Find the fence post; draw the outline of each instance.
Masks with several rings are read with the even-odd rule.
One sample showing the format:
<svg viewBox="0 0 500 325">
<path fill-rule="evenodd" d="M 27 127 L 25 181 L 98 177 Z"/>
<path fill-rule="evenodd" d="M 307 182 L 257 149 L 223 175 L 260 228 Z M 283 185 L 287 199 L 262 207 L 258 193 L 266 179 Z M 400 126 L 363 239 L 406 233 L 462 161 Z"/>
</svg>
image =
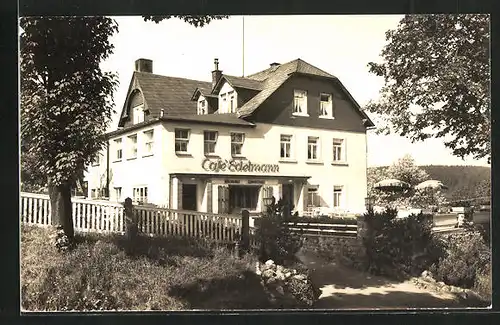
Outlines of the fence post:
<svg viewBox="0 0 500 325">
<path fill-rule="evenodd" d="M 357 238 L 360 240 L 362 240 L 367 230 L 367 226 L 365 220 L 365 216 L 363 215 L 358 215 L 357 218 Z"/>
<path fill-rule="evenodd" d="M 242 219 L 241 236 L 241 240 L 240 247 L 244 252 L 248 251 L 249 247 L 250 231 L 249 222 L 249 218 L 250 214 L 248 210 L 243 210 L 242 213 Z"/>
<path fill-rule="evenodd" d="M 136 214 L 134 210 L 131 198 L 127 196 L 124 203 L 124 213 L 126 229 L 126 237 L 127 235 L 129 253 L 132 253 L 135 246 L 137 236 L 138 232 L 138 226 L 137 221 Z"/>
</svg>

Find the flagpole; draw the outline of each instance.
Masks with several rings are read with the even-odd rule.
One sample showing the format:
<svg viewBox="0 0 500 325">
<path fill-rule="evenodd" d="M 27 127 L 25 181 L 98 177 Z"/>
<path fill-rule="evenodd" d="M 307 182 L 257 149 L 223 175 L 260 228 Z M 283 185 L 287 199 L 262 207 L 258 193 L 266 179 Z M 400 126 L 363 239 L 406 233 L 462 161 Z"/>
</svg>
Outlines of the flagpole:
<svg viewBox="0 0 500 325">
<path fill-rule="evenodd" d="M 244 25 L 244 16 L 242 16 L 242 71 L 243 71 L 242 75 L 243 77 L 245 76 L 244 72 L 244 68 L 245 52 L 244 38 L 245 34 Z"/>
</svg>

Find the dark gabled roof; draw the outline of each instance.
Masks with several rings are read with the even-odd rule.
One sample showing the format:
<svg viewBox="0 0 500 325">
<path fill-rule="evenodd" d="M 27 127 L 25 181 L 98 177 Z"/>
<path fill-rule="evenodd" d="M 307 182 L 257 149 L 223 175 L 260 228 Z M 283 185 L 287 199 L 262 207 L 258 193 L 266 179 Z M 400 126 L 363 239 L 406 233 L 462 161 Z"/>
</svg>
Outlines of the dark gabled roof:
<svg viewBox="0 0 500 325">
<path fill-rule="evenodd" d="M 233 76 L 227 75 L 223 75 L 221 79 L 225 79 L 233 88 L 240 88 L 256 90 L 262 90 L 263 88 L 262 82 L 260 81 L 248 78 Z M 215 88 L 216 90 L 217 86 L 217 84 Z"/>
<path fill-rule="evenodd" d="M 342 84 L 337 77 L 322 70 L 300 59 L 296 59 L 287 63 L 269 68 L 260 72 L 247 76 L 247 78 L 256 80 L 261 82 L 263 89 L 238 110 L 238 117 L 246 117 L 250 115 L 268 98 L 293 74 L 297 73 L 322 77 L 333 80 L 340 85 L 342 89 L 353 102 L 360 115 L 367 120 L 366 126 L 373 126 L 373 123 L 352 96 Z"/>
<path fill-rule="evenodd" d="M 211 114 L 199 115 L 195 114 L 191 115 L 175 116 L 164 116 L 159 119 L 162 121 L 166 121 L 193 122 L 213 124 L 227 125 L 242 126 L 247 126 L 251 127 L 255 126 L 255 124 L 238 117 L 236 113 L 223 114 L 219 114 Z"/>
<path fill-rule="evenodd" d="M 183 115 L 196 113 L 196 102 L 191 100 L 193 93 L 197 88 L 206 93 L 210 93 L 212 84 L 208 82 L 188 79 L 175 77 L 171 77 L 142 72 L 134 72 L 134 75 L 143 94 L 146 105 L 148 109 L 153 116 L 158 116 L 161 109 L 163 109 L 165 115 Z"/>
<path fill-rule="evenodd" d="M 256 95 L 239 109 L 238 114 L 242 117 L 250 115 L 268 98 L 294 73 L 299 73 L 324 77 L 333 79 L 337 79 L 336 77 L 321 70 L 299 59 L 297 59 L 290 62 L 277 66 L 271 67 L 258 73 L 250 75 L 247 78 L 258 80 L 262 82 L 263 90 Z"/>
</svg>

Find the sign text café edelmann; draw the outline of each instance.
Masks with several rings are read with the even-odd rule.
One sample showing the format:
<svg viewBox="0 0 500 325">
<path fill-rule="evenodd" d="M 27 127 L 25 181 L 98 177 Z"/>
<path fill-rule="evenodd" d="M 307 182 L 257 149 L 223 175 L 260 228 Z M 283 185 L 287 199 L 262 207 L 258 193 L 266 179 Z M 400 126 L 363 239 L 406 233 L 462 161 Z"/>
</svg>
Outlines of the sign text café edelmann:
<svg viewBox="0 0 500 325">
<path fill-rule="evenodd" d="M 253 172 L 270 173 L 274 173 L 279 172 L 279 165 L 275 164 L 255 164 L 248 160 L 233 160 L 222 159 L 212 160 L 207 158 L 202 161 L 202 168 L 207 171 L 214 172 L 222 172 L 226 171 L 233 172 Z"/>
</svg>

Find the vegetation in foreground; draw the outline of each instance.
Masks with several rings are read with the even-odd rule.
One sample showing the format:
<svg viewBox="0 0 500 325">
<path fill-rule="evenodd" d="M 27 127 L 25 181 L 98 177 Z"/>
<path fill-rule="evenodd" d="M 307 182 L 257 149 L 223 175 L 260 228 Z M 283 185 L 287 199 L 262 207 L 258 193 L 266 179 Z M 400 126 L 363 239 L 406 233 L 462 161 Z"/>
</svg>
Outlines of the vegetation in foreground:
<svg viewBox="0 0 500 325">
<path fill-rule="evenodd" d="M 256 261 L 251 254 L 241 259 L 234 258 L 229 250 L 205 241 L 173 238 L 155 238 L 139 237 L 133 257 L 126 254 L 126 243 L 121 236 L 108 236 L 89 234 L 76 236 L 77 244 L 76 249 L 63 253 L 58 252 L 51 237 L 52 231 L 48 229 L 23 226 L 21 233 L 21 255 L 22 307 L 24 311 L 111 310 L 175 310 L 198 309 L 240 309 L 273 308 L 260 284 L 260 278 L 252 271 Z"/>
</svg>

